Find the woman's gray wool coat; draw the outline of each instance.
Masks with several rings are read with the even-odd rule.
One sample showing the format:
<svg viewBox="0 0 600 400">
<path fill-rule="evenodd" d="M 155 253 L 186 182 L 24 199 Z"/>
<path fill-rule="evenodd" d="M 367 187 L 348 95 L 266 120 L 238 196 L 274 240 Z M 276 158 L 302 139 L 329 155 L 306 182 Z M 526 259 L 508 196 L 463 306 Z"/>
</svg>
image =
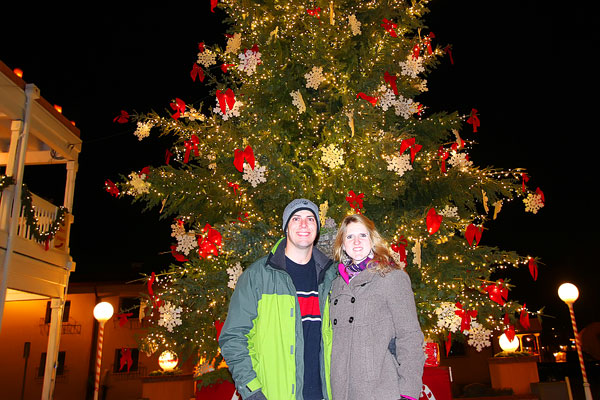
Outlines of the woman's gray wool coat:
<svg viewBox="0 0 600 400">
<path fill-rule="evenodd" d="M 418 399 L 422 390 L 422 376 L 425 357 L 423 349 L 423 335 L 417 317 L 415 304 L 409 276 L 405 271 L 394 269 L 383 276 L 378 272 L 366 268 L 352 279 L 349 285 L 339 276 L 333 281 L 330 309 L 330 318 L 333 329 L 333 341 L 331 365 L 331 383 L 333 400 L 398 400 L 402 394 Z M 395 341 L 395 357 L 392 353 Z"/>
</svg>

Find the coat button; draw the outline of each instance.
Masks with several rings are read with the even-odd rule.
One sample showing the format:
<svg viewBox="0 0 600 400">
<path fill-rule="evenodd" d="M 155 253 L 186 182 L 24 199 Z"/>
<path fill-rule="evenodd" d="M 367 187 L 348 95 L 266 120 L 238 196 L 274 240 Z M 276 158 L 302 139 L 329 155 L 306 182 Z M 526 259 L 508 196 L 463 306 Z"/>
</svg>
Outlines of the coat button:
<svg viewBox="0 0 600 400">
<path fill-rule="evenodd" d="M 355 298 L 353 296 L 351 299 L 351 303 L 354 303 L 355 302 Z"/>
<path fill-rule="evenodd" d="M 337 305 L 338 301 L 338 299 L 335 299 L 334 301 L 334 305 Z"/>
<path fill-rule="evenodd" d="M 334 319 L 333 322 L 334 325 L 337 325 L 337 319 Z"/>
<path fill-rule="evenodd" d="M 350 317 L 349 319 L 349 323 L 352 323 L 353 321 L 353 317 Z"/>
</svg>

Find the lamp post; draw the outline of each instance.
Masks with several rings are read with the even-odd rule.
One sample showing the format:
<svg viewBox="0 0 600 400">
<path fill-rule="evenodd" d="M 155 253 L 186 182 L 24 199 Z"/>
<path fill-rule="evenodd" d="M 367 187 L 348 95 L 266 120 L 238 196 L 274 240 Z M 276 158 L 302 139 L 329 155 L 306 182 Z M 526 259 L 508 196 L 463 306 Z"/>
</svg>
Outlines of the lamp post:
<svg viewBox="0 0 600 400">
<path fill-rule="evenodd" d="M 561 300 L 565 302 L 569 308 L 571 321 L 574 334 L 575 342 L 582 374 L 584 390 L 586 400 L 593 400 L 589 383 L 587 378 L 580 341 L 575 319 L 573 304 L 577 299 L 579 295 L 579 292 L 576 286 L 570 283 L 563 283 L 558 290 L 558 294 Z"/>
<path fill-rule="evenodd" d="M 95 379 L 94 396 L 94 400 L 98 400 L 99 389 L 101 369 L 101 363 L 102 351 L 104 328 L 104 324 L 112 317 L 114 310 L 113 306 L 107 302 L 101 302 L 96 305 L 93 311 L 94 317 L 99 323 L 99 327 L 97 349 L 96 366 Z"/>
</svg>

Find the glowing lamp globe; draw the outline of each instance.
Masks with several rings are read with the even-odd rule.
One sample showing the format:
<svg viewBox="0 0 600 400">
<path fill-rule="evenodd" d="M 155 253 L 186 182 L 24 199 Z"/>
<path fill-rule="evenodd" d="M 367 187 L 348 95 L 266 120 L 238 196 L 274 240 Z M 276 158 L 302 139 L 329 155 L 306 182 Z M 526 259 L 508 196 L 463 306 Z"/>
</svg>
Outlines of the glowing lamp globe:
<svg viewBox="0 0 600 400">
<path fill-rule="evenodd" d="M 578 290 L 576 286 L 570 283 L 563 283 L 558 290 L 558 294 L 561 300 L 567 303 L 574 303 L 577 299 L 579 295 Z"/>
<path fill-rule="evenodd" d="M 499 338 L 499 344 L 502 350 L 506 352 L 514 352 L 518 349 L 519 345 L 519 341 L 518 337 L 515 336 L 512 341 L 509 341 L 508 336 L 507 338 L 506 334 L 502 334 Z"/>
<path fill-rule="evenodd" d="M 162 369 L 167 372 L 172 371 L 175 369 L 178 363 L 178 357 L 175 352 L 168 350 L 164 350 L 159 357 L 158 363 L 161 368 Z"/>
<path fill-rule="evenodd" d="M 110 303 L 106 302 L 103 302 L 99 303 L 94 307 L 93 314 L 95 318 L 96 319 L 101 322 L 105 322 L 111 318 L 114 312 L 114 308 L 113 307 Z"/>
</svg>

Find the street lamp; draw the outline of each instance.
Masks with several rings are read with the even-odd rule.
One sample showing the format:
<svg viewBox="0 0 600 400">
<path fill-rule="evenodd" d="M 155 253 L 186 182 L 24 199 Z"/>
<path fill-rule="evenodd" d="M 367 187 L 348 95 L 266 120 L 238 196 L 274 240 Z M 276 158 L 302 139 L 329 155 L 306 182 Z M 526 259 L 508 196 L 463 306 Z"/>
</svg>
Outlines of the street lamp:
<svg viewBox="0 0 600 400">
<path fill-rule="evenodd" d="M 95 318 L 99 323 L 99 327 L 97 349 L 96 366 L 95 381 L 94 396 L 94 400 L 98 400 L 99 388 L 101 369 L 102 346 L 103 344 L 104 326 L 105 322 L 109 320 L 112 317 L 114 310 L 113 306 L 107 302 L 101 302 L 94 307 L 93 314 Z"/>
<path fill-rule="evenodd" d="M 576 286 L 570 283 L 563 283 L 558 290 L 558 294 L 561 300 L 565 302 L 569 308 L 571 321 L 574 334 L 575 342 L 582 374 L 584 390 L 586 400 L 593 400 L 589 383 L 587 378 L 579 336 L 576 325 L 573 304 L 577 299 L 579 295 L 579 292 Z"/>
</svg>

